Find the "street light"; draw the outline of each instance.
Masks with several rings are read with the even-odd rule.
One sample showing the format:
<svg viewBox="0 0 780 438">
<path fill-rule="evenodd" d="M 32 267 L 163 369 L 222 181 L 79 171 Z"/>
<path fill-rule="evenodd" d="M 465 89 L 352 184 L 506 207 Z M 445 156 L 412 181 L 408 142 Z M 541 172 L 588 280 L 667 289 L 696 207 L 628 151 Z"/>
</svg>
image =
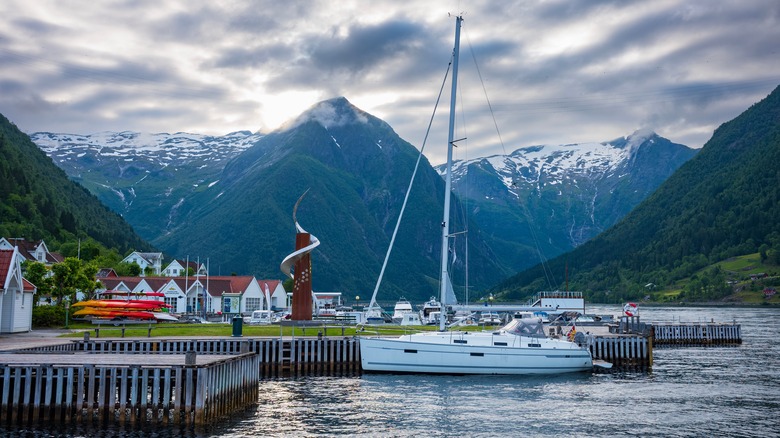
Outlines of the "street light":
<svg viewBox="0 0 780 438">
<path fill-rule="evenodd" d="M 359 296 L 355 296 L 356 304 L 356 306 L 359 306 L 359 301 L 360 297 Z"/>
<path fill-rule="evenodd" d="M 492 304 L 494 299 L 494 297 L 491 293 L 489 297 L 490 306 L 494 305 Z"/>
<path fill-rule="evenodd" d="M 69 327 L 69 315 L 70 301 L 67 297 L 65 300 L 65 328 L 68 329 Z"/>
</svg>

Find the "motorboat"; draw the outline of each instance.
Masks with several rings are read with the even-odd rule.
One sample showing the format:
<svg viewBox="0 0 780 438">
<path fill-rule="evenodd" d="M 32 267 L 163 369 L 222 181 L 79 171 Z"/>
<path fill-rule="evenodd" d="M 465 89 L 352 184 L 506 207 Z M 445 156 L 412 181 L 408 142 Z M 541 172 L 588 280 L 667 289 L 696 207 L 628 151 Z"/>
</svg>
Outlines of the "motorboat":
<svg viewBox="0 0 780 438">
<path fill-rule="evenodd" d="M 493 312 L 487 311 L 489 312 L 482 312 L 479 321 L 479 325 L 494 326 L 500 325 L 502 322 L 500 317 L 497 312 Z"/>
<path fill-rule="evenodd" d="M 439 320 L 438 317 L 434 319 L 433 313 L 441 313 L 442 308 L 441 304 L 435 297 L 431 297 L 428 301 L 424 303 L 421 311 L 420 312 L 420 319 L 424 325 L 432 325 L 437 324 Z"/>
<path fill-rule="evenodd" d="M 402 321 L 405 314 L 414 313 L 411 303 L 407 300 L 405 298 L 401 297 L 396 303 L 394 307 L 394 312 L 392 316 L 393 323 L 399 323 Z"/>
</svg>

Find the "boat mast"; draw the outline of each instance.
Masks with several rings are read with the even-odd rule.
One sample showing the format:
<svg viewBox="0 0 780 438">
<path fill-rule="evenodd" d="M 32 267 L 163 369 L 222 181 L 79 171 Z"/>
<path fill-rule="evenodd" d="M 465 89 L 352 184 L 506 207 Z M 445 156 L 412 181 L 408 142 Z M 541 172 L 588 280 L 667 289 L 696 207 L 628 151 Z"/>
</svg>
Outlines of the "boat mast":
<svg viewBox="0 0 780 438">
<path fill-rule="evenodd" d="M 447 290 L 450 280 L 448 271 L 449 259 L 449 227 L 450 205 L 452 178 L 452 152 L 454 137 L 455 109 L 458 71 L 459 49 L 460 30 L 463 17 L 459 14 L 456 18 L 455 41 L 453 52 L 453 67 L 448 136 L 447 155 L 447 160 L 445 178 L 444 209 L 442 225 L 442 243 L 441 266 L 440 298 L 441 310 L 439 321 L 439 327 L 440 331 L 445 331 L 446 302 Z"/>
</svg>

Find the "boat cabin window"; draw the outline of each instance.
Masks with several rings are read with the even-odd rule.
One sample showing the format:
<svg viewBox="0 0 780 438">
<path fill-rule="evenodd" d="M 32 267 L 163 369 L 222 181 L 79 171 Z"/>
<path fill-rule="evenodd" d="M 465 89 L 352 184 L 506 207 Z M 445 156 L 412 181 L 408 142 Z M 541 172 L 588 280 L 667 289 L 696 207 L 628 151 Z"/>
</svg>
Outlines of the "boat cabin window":
<svg viewBox="0 0 780 438">
<path fill-rule="evenodd" d="M 543 324 L 539 318 L 525 318 L 521 319 L 517 318 L 510 321 L 503 329 L 504 331 L 518 336 L 535 337 L 542 338 L 546 337 Z"/>
</svg>

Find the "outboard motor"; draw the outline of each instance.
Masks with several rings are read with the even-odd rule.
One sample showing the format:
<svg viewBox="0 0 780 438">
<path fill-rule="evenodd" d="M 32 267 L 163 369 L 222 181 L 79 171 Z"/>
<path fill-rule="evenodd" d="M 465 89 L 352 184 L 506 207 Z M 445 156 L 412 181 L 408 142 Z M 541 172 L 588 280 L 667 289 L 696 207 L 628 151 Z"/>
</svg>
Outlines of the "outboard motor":
<svg viewBox="0 0 780 438">
<path fill-rule="evenodd" d="M 577 344 L 581 347 L 583 347 L 587 346 L 589 342 L 588 335 L 580 331 L 579 331 L 575 334 L 573 342 Z"/>
</svg>

